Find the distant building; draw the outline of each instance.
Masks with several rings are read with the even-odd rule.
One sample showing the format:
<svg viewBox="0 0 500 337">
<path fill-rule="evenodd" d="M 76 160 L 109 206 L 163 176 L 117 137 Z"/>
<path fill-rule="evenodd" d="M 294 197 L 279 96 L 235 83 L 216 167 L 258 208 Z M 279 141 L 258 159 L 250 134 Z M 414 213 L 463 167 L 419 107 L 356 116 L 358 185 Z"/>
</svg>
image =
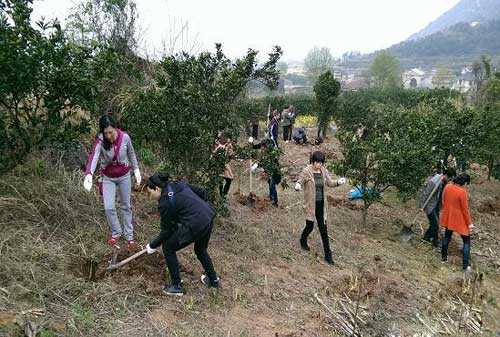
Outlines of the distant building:
<svg viewBox="0 0 500 337">
<path fill-rule="evenodd" d="M 413 68 L 415 69 L 408 70 L 404 72 L 402 76 L 403 82 L 405 88 L 421 88 L 425 82 L 426 73 L 422 70 L 417 68 Z"/>
<path fill-rule="evenodd" d="M 467 68 L 462 69 L 460 76 L 458 78 L 455 82 L 452 88 L 463 93 L 466 93 L 470 91 L 473 87 L 475 83 L 475 77 L 473 72 L 471 68 L 469 67 L 465 67 Z"/>
</svg>

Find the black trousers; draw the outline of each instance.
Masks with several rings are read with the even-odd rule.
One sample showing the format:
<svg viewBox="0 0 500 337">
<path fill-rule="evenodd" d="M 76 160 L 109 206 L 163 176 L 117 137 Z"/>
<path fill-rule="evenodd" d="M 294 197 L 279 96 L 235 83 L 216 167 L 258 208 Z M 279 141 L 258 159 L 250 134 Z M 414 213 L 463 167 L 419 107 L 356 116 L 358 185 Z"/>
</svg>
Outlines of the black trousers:
<svg viewBox="0 0 500 337">
<path fill-rule="evenodd" d="M 170 276 L 171 281 L 173 285 L 180 285 L 181 283 L 179 263 L 177 257 L 176 252 L 193 243 L 192 241 L 182 245 L 179 244 L 178 232 L 174 232 L 172 236 L 167 241 L 163 243 L 162 247 L 164 255 Z M 202 235 L 194 240 L 194 252 L 204 269 L 211 282 L 215 282 L 217 279 L 217 275 L 214 269 L 212 261 L 207 251 L 208 246 L 213 226 L 212 222 L 206 232 Z"/>
<path fill-rule="evenodd" d="M 223 197 L 227 196 L 228 193 L 232 182 L 232 179 L 224 177 L 224 181 L 222 181 L 219 185 L 219 190 L 221 197 Z"/>
<path fill-rule="evenodd" d="M 256 139 L 258 139 L 258 134 L 259 136 L 258 130 L 259 132 L 259 127 L 258 123 L 254 123 L 256 124 L 252 124 L 251 136 Z"/>
<path fill-rule="evenodd" d="M 332 256 L 329 243 L 329 239 L 326 224 L 324 220 L 324 201 L 316 201 L 316 207 L 315 214 L 324 249 L 325 258 Z M 302 233 L 301 238 L 301 242 L 307 243 L 307 239 L 310 234 L 313 230 L 314 226 L 314 222 L 307 220 L 306 225 Z"/>
<path fill-rule="evenodd" d="M 438 244 L 439 220 L 439 207 L 436 207 L 431 213 L 427 215 L 429 222 L 429 226 L 424 236 L 424 240 L 430 241 L 434 244 Z"/>
<path fill-rule="evenodd" d="M 283 126 L 283 140 L 286 141 L 290 141 L 292 136 L 292 126 L 290 125 L 288 126 Z"/>
</svg>

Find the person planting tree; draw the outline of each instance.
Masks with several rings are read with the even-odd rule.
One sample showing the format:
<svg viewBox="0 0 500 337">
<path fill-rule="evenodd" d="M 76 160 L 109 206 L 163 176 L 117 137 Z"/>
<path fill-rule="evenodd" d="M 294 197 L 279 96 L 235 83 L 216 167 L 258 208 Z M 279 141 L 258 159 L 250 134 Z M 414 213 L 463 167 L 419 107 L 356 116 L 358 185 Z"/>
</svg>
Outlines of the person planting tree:
<svg viewBox="0 0 500 337">
<path fill-rule="evenodd" d="M 448 246 L 452 236 L 453 232 L 457 232 L 461 237 L 463 241 L 463 270 L 467 271 L 471 270 L 470 263 L 470 248 L 471 250 L 470 235 L 471 229 L 474 228 L 469 209 L 467 192 L 465 186 L 470 184 L 470 176 L 464 173 L 453 179 L 453 183 L 447 184 L 443 191 L 442 204 L 442 209 L 440 221 L 441 225 L 445 228 L 445 232 L 442 247 L 442 262 L 448 262 Z"/>
<path fill-rule="evenodd" d="M 230 139 L 225 135 L 221 133 L 215 143 L 214 154 L 219 154 L 223 155 L 225 159 L 231 159 L 234 155 L 234 148 Z M 220 176 L 224 179 L 219 185 L 219 191 L 222 198 L 226 198 L 230 188 L 234 175 L 232 168 L 229 162 L 226 162 L 223 174 Z"/>
<path fill-rule="evenodd" d="M 201 277 L 201 282 L 206 286 L 215 288 L 219 287 L 219 279 L 214 269 L 212 261 L 207 251 L 208 246 L 213 227 L 215 212 L 211 205 L 207 202 L 207 192 L 202 188 L 179 181 L 170 181 L 169 174 L 157 172 L 148 179 L 147 188 L 150 198 L 158 201 L 161 220 L 160 225 L 160 234 L 146 245 L 147 254 L 155 253 L 161 245 L 170 276 L 171 284 L 165 285 L 163 292 L 168 295 L 175 295 L 180 296 L 184 294 L 176 252 L 194 243 L 194 251 L 205 272 Z"/>
<path fill-rule="evenodd" d="M 261 142 L 257 144 L 251 145 L 255 149 L 261 149 L 259 161 L 253 164 L 250 171 L 254 172 L 260 167 L 262 168 L 267 176 L 267 180 L 269 187 L 269 196 L 270 200 L 275 207 L 278 207 L 278 197 L 277 186 L 281 183 L 282 177 L 281 169 L 279 161 L 281 154 L 281 150 L 274 146 L 274 141 L 266 139 Z M 249 139 L 250 143 L 253 143 L 253 139 Z"/>
<path fill-rule="evenodd" d="M 420 209 L 426 213 L 429 223 L 429 227 L 424 235 L 423 240 L 430 242 L 437 248 L 439 244 L 438 234 L 439 230 L 439 215 L 442 192 L 444 187 L 448 181 L 454 178 L 456 174 L 453 168 L 446 169 L 444 175 L 442 174 L 441 165 L 441 161 L 436 167 L 434 174 L 433 174 L 427 178 L 424 186 L 420 192 L 418 201 Z"/>
<path fill-rule="evenodd" d="M 136 155 L 129 135 L 118 128 L 116 122 L 112 116 L 106 114 L 102 116 L 99 121 L 99 127 L 100 131 L 96 137 L 92 150 L 88 158 L 85 169 L 84 188 L 90 192 L 92 188 L 93 179 L 93 175 L 96 171 L 97 165 L 100 160 L 101 172 L 101 180 L 99 184 L 100 193 L 101 193 L 108 225 L 111 232 L 107 241 L 110 246 L 116 246 L 123 232 L 125 236 L 129 248 L 133 248 L 135 244 L 133 233 L 133 216 L 131 206 L 131 182 L 130 169 L 134 174 L 137 187 L 141 182 L 141 176 Z M 115 205 L 116 192 L 117 188 L 120 196 L 120 205 L 124 223 L 123 230 L 119 221 Z"/>
<path fill-rule="evenodd" d="M 319 151 L 315 151 L 311 156 L 310 163 L 302 172 L 299 179 L 296 183 L 295 188 L 296 192 L 301 190 L 304 185 L 304 197 L 305 205 L 306 225 L 302 233 L 300 240 L 300 247 L 308 252 L 310 249 L 307 242 L 308 237 L 314 227 L 314 221 L 316 219 L 323 244 L 325 260 L 328 264 L 334 264 L 330 247 L 326 221 L 328 210 L 324 188 L 325 186 L 334 187 L 344 185 L 347 179 L 343 177 L 334 182 L 324 165 L 325 161 L 325 156 L 323 152 Z"/>
</svg>

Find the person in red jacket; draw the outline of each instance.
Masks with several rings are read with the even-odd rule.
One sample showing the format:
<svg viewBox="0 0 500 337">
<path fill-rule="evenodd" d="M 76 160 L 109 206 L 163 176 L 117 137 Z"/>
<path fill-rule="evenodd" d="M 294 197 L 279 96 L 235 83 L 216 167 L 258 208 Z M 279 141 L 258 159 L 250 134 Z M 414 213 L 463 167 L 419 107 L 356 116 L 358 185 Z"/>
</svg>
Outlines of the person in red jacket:
<svg viewBox="0 0 500 337">
<path fill-rule="evenodd" d="M 463 242 L 463 270 L 470 270 L 470 262 L 469 264 L 471 246 L 470 239 L 470 231 L 473 227 L 469 209 L 467 192 L 464 186 L 470 184 L 470 175 L 463 173 L 454 179 L 452 184 L 447 184 L 443 191 L 442 202 L 442 210 L 440 220 L 441 225 L 445 228 L 445 233 L 442 245 L 442 261 L 445 262 L 448 260 L 448 246 L 454 231 L 461 235 Z"/>
</svg>

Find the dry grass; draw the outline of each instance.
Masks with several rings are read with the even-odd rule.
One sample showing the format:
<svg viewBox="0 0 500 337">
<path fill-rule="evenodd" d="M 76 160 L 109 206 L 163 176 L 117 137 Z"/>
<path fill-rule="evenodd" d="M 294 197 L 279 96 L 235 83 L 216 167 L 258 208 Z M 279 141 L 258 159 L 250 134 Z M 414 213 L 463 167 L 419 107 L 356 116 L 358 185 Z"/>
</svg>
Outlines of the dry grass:
<svg viewBox="0 0 500 337">
<path fill-rule="evenodd" d="M 303 226 L 302 195 L 290 189 L 279 191 L 281 207 L 277 209 L 262 200 L 267 194 L 267 183 L 262 180 L 254 180 L 254 191 L 261 200 L 258 207 L 251 208 L 238 202 L 238 195 L 249 195 L 249 182 L 247 173 L 234 183 L 230 200 L 231 217 L 218 219 L 209 250 L 222 279 L 220 291 L 206 290 L 199 282 L 201 269 L 190 247 L 181 252 L 180 259 L 184 267 L 183 278 L 187 292 L 183 298 L 166 298 L 159 293 L 165 276 L 164 264 L 160 256 L 147 256 L 112 274 L 99 274 L 95 281 L 88 280 L 86 267 L 91 260 L 101 271 L 110 254 L 104 244 L 106 233 L 102 208 L 95 194 L 89 197 L 80 187 L 81 176 L 58 169 L 35 170 L 28 166 L 0 179 L 0 220 L 3 231 L 0 242 L 0 335 L 20 335 L 19 323 L 10 323 L 15 317 L 21 323 L 28 320 L 45 327 L 44 336 L 270 336 L 341 336 L 338 327 L 338 315 L 350 320 L 342 308 L 349 297 L 351 311 L 357 307 L 363 322 L 355 320 L 356 331 L 364 336 L 426 336 L 447 326 L 454 336 L 467 336 L 467 329 L 447 322 L 449 315 L 456 325 L 466 322 L 461 316 L 480 310 L 485 336 L 493 335 L 500 329 L 498 299 L 500 293 L 498 229 L 500 220 L 496 214 L 477 212 L 482 203 L 498 196 L 500 183 L 481 181 L 472 190 L 473 213 L 478 229 L 472 240 L 473 266 L 482 279 L 464 278 L 460 268 L 460 253 L 455 242 L 451 248 L 450 265 L 441 265 L 438 251 L 416 239 L 406 243 L 399 241 L 400 222 L 408 222 L 415 210 L 411 204 L 403 205 L 388 194 L 386 205 L 373 205 L 367 229 L 359 225 L 361 217 L 355 205 L 343 200 L 350 187 L 329 190 L 331 206 L 328 222 L 336 266 L 332 268 L 323 262 L 319 235 L 315 229 L 310 239 L 311 253 L 299 249 L 298 239 Z M 153 203 L 136 194 L 137 234 L 143 243 L 157 231 L 158 221 Z M 311 147 L 286 145 L 287 176 L 292 179 L 306 163 Z M 40 307 L 45 312 L 40 317 L 21 311 Z M 321 146 L 331 154 L 335 154 L 338 144 L 330 143 Z M 317 302 L 316 294 L 333 313 Z"/>
</svg>

